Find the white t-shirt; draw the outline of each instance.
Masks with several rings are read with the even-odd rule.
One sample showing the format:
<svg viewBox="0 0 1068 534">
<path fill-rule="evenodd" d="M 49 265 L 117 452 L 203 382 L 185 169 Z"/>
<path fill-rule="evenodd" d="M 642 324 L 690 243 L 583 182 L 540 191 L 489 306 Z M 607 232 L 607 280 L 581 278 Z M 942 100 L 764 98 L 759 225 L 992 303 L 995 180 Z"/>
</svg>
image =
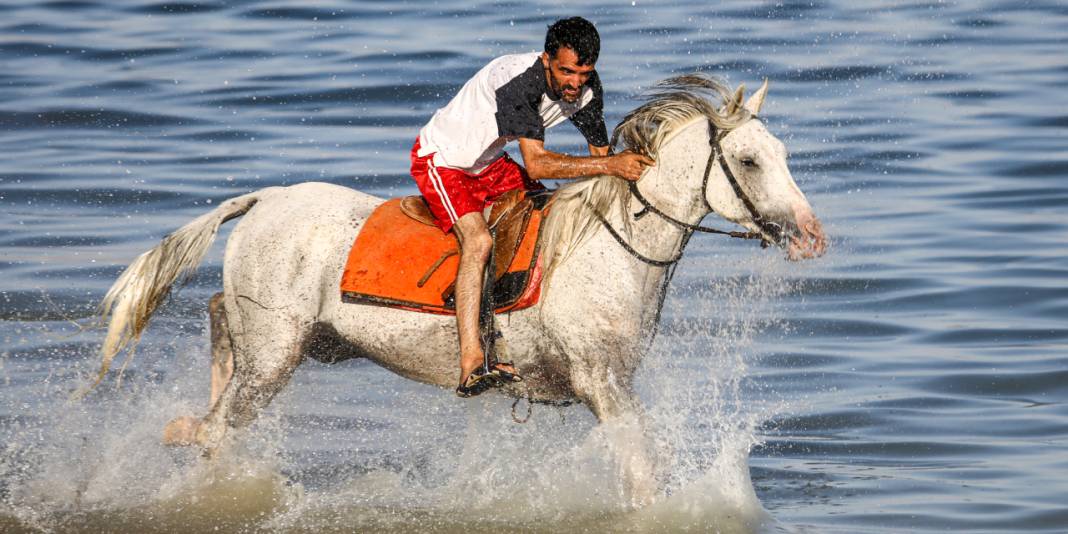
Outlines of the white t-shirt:
<svg viewBox="0 0 1068 534">
<path fill-rule="evenodd" d="M 603 115 L 603 91 L 596 71 L 591 75 L 574 103 L 551 98 L 540 52 L 501 56 L 493 60 L 472 77 L 446 106 L 438 110 L 420 132 L 420 158 L 434 152 L 433 165 L 458 169 L 475 175 L 502 155 L 505 144 L 520 138 L 543 140 L 545 130 L 569 118 L 591 145 L 606 146 L 608 141 Z"/>
</svg>

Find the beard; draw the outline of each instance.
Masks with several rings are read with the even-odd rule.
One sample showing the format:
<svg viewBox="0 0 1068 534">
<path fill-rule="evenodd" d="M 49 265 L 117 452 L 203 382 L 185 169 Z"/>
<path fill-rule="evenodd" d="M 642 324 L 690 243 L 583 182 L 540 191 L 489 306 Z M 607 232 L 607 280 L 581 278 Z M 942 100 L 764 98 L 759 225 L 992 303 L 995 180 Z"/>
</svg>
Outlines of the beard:
<svg viewBox="0 0 1068 534">
<path fill-rule="evenodd" d="M 555 79 L 551 79 L 551 83 L 554 93 L 566 102 L 573 103 L 577 101 L 581 93 L 580 89 L 581 88 L 569 85 L 563 85 L 559 83 Z"/>
</svg>

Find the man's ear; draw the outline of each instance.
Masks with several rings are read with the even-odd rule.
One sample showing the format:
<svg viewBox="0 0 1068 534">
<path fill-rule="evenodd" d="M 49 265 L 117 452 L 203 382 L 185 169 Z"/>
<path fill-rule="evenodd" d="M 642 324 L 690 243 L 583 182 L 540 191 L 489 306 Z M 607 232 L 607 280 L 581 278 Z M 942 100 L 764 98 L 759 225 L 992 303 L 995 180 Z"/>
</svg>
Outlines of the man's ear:
<svg viewBox="0 0 1068 534">
<path fill-rule="evenodd" d="M 549 67 L 549 57 L 548 53 L 543 51 L 541 55 L 541 60 L 544 68 L 548 69 Z"/>
</svg>

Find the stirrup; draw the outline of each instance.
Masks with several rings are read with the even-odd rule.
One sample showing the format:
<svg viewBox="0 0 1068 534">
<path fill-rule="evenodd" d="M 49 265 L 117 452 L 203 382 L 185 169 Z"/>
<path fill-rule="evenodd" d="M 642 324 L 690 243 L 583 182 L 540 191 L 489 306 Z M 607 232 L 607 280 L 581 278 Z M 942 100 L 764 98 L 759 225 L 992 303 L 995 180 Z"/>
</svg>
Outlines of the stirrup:
<svg viewBox="0 0 1068 534">
<path fill-rule="evenodd" d="M 498 373 L 494 372 L 486 372 L 484 368 L 480 366 L 471 373 L 464 382 L 458 385 L 455 391 L 457 396 L 463 398 L 467 398 L 479 395 L 489 389 L 497 387 L 501 387 L 502 383 Z"/>
</svg>

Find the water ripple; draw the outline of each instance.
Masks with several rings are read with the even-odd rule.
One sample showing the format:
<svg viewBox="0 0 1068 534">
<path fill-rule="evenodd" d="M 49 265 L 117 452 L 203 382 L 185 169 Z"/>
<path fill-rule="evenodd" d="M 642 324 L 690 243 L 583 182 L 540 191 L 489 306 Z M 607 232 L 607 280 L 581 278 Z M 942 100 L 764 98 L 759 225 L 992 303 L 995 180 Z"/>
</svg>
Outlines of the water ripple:
<svg viewBox="0 0 1068 534">
<path fill-rule="evenodd" d="M 385 7 L 378 9 L 365 8 L 359 9 L 349 6 L 343 9 L 327 9 L 300 7 L 247 9 L 239 15 L 246 18 L 263 19 L 281 19 L 309 21 L 365 20 L 388 17 L 393 13 Z"/>
<path fill-rule="evenodd" d="M 953 373 L 920 381 L 929 391 L 974 395 L 987 395 L 997 397 L 1047 395 L 1065 392 L 1068 388 L 1068 370 L 1044 370 L 1033 372 L 1015 372 L 1008 370 L 1001 370 L 978 373 Z"/>
<path fill-rule="evenodd" d="M 872 77 L 879 77 L 893 72 L 893 68 L 889 66 L 857 65 L 843 66 L 820 67 L 784 72 L 781 77 L 789 81 L 808 82 L 819 82 L 862 79 Z"/>
<path fill-rule="evenodd" d="M 335 104 L 339 103 L 360 104 L 379 102 L 392 103 L 399 98 L 405 100 L 418 100 L 429 97 L 441 98 L 437 95 L 447 94 L 455 90 L 455 86 L 444 84 L 404 84 L 402 85 L 386 85 L 366 87 L 351 87 L 323 91 L 258 95 L 251 95 L 235 98 L 218 98 L 207 100 L 207 104 L 217 106 L 282 106 L 296 104 Z"/>
<path fill-rule="evenodd" d="M 133 127 L 152 127 L 181 126 L 203 124 L 204 120 L 187 117 L 139 112 L 128 110 L 106 109 L 47 109 L 45 110 L 25 112 L 0 110 L 0 129 L 57 128 L 88 129 L 107 129 Z"/>
<path fill-rule="evenodd" d="M 158 15 L 183 15 L 209 13 L 224 9 L 224 6 L 215 4 L 208 2 L 164 2 L 140 6 L 130 9 L 131 12 L 143 14 Z"/>
</svg>

